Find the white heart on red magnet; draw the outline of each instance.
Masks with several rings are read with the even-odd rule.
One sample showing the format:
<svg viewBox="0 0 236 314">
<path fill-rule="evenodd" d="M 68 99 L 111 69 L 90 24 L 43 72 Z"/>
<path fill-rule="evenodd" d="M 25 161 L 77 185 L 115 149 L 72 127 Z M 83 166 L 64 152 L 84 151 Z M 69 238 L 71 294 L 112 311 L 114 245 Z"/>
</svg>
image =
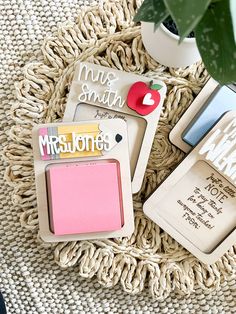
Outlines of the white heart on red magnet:
<svg viewBox="0 0 236 314">
<path fill-rule="evenodd" d="M 150 93 L 148 93 L 144 96 L 142 104 L 145 105 L 150 106 L 154 105 L 155 102 L 152 98 L 152 94 Z"/>
</svg>

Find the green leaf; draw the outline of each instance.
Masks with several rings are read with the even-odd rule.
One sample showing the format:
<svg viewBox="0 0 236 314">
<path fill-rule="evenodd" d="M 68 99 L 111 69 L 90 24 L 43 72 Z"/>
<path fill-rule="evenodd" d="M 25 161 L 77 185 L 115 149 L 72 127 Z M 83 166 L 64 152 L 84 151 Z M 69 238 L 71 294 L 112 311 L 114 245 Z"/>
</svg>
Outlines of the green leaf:
<svg viewBox="0 0 236 314">
<path fill-rule="evenodd" d="M 152 84 L 150 88 L 153 90 L 159 90 L 164 86 L 157 84 L 153 84 L 153 86 Z"/>
<path fill-rule="evenodd" d="M 154 0 L 144 0 L 144 1 L 136 14 L 133 20 L 136 22 L 142 21 L 149 22 L 154 22 Z"/>
<path fill-rule="evenodd" d="M 168 15 L 165 5 L 163 1 L 164 0 L 144 0 L 143 4 L 142 4 L 134 18 L 135 23 L 136 22 L 141 21 L 149 22 L 153 22 L 154 24 L 159 26 L 165 19 Z"/>
<path fill-rule="evenodd" d="M 162 22 L 166 20 L 167 19 L 169 15 L 168 16 L 168 12 L 167 12 L 165 17 L 161 20 L 160 20 L 157 22 L 155 22 L 154 27 L 154 32 L 155 32 Z"/>
<path fill-rule="evenodd" d="M 158 30 L 157 29 L 160 25 L 169 15 L 169 14 L 167 10 L 163 0 L 154 0 L 155 19 L 154 26 L 154 31 Z"/>
<path fill-rule="evenodd" d="M 211 1 L 212 0 L 164 0 L 166 7 L 168 10 L 177 27 L 180 37 L 180 42 L 186 37 L 190 34 L 190 32 L 194 29 L 201 19 L 206 11 Z"/>
<path fill-rule="evenodd" d="M 228 84 L 236 81 L 236 47 L 234 37 L 232 21 L 231 17 L 229 0 L 222 0 L 211 5 L 195 30 L 196 41 L 202 58 L 207 70 L 211 76 L 222 84 Z"/>
</svg>

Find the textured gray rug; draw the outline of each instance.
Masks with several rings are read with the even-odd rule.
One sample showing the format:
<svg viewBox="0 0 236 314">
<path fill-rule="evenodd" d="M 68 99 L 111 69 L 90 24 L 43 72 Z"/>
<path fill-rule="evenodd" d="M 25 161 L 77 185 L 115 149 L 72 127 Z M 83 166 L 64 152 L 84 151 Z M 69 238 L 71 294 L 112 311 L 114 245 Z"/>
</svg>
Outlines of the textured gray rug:
<svg viewBox="0 0 236 314">
<path fill-rule="evenodd" d="M 21 226 L 20 220 L 22 208 L 17 207 L 18 202 L 22 204 L 22 200 L 16 198 L 11 199 L 11 189 L 2 177 L 7 165 L 3 160 L 1 164 L 0 209 L 1 224 L 0 263 L 1 270 L 0 285 L 7 302 L 9 313 L 154 313 L 236 313 L 235 293 L 235 282 L 234 278 L 221 284 L 215 279 L 221 277 L 217 267 L 212 271 L 209 267 L 209 273 L 199 274 L 205 276 L 204 284 L 205 292 L 199 287 L 195 287 L 196 292 L 185 298 L 172 292 L 168 298 L 157 303 L 151 299 L 148 291 L 144 289 L 142 293 L 136 296 L 131 296 L 124 293 L 119 285 L 109 290 L 100 287 L 98 283 L 89 279 L 84 282 L 79 276 L 80 268 L 75 266 L 70 269 L 62 270 L 54 262 L 51 248 L 43 247 L 37 240 L 37 233 L 29 229 L 35 224 L 33 214 L 27 222 L 28 229 Z M 14 81 L 22 77 L 21 67 L 31 59 L 36 59 L 39 55 L 38 51 L 45 35 L 56 30 L 56 23 L 68 18 L 73 20 L 82 1 L 10 1 L 0 1 L 0 44 L 2 51 L 0 51 L 1 62 L 0 69 L 0 89 L 1 105 L 0 109 L 1 127 L 0 142 L 3 147 L 10 146 L 14 152 L 14 144 L 9 139 L 9 130 L 13 122 L 9 113 L 15 92 Z M 231 268 L 235 266 L 233 262 L 229 263 L 228 259 L 222 262 L 222 267 L 227 275 L 232 272 Z M 17 177 L 21 177 L 20 168 L 15 166 L 12 173 Z M 206 286 L 217 289 L 211 293 L 206 290 Z M 179 287 L 179 291 L 187 290 L 183 288 Z M 163 287 L 168 283 L 162 282 Z M 213 272 L 215 276 L 208 276 Z"/>
</svg>

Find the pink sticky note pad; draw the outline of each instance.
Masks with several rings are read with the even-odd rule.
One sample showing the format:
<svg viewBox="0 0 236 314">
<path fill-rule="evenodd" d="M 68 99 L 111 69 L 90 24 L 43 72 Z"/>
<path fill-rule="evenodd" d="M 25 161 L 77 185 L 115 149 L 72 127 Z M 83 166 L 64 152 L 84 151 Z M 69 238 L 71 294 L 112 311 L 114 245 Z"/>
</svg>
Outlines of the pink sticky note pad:
<svg viewBox="0 0 236 314">
<path fill-rule="evenodd" d="M 56 235 L 60 235 L 112 231 L 121 229 L 123 222 L 123 218 L 122 197 L 120 179 L 120 172 L 119 163 L 114 160 L 105 160 L 101 161 L 72 163 L 51 164 L 47 168 L 46 173 L 48 194 L 50 229 Z"/>
</svg>

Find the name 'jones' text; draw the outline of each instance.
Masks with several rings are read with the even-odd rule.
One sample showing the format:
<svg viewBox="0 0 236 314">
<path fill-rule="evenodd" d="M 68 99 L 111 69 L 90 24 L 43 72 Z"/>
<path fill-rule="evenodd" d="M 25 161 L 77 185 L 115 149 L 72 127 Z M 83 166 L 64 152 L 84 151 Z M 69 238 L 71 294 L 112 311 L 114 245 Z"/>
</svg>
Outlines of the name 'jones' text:
<svg viewBox="0 0 236 314">
<path fill-rule="evenodd" d="M 96 137 L 88 135 L 77 134 L 72 131 L 72 141 L 67 141 L 66 135 L 61 135 L 55 136 L 51 135 L 39 136 L 39 147 L 41 156 L 45 156 L 45 154 L 49 155 L 53 155 L 63 153 L 74 153 L 77 151 L 81 152 L 84 151 L 90 151 L 94 152 L 95 149 L 101 151 L 103 150 L 108 152 L 111 148 L 111 141 L 110 134 L 102 133 L 97 135 Z"/>
</svg>

